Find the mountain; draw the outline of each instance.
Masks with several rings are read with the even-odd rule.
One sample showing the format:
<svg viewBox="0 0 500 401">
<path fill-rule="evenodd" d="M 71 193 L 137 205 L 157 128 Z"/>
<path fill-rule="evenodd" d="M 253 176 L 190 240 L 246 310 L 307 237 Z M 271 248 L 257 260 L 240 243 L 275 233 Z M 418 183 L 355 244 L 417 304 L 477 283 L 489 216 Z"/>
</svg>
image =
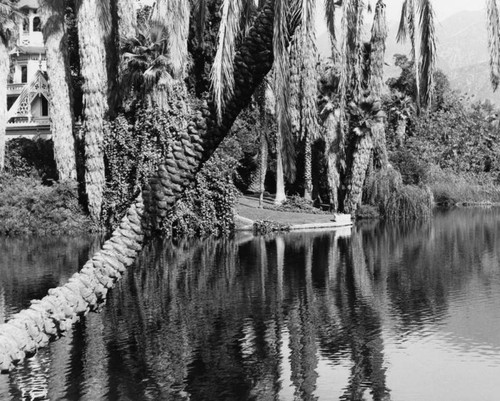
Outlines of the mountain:
<svg viewBox="0 0 500 401">
<path fill-rule="evenodd" d="M 449 77 L 452 88 L 481 100 L 488 99 L 500 106 L 500 92 L 493 92 L 490 84 L 488 46 L 486 24 L 486 16 L 484 11 L 463 11 L 449 17 L 436 25 L 437 43 L 437 66 Z M 409 54 L 409 46 L 396 43 L 397 23 L 390 23 L 388 29 L 388 36 L 386 54 L 386 64 L 385 74 L 387 78 L 399 75 L 400 69 L 394 66 L 393 54 Z M 323 56 L 329 55 L 330 50 L 329 35 L 325 33 L 318 38 L 318 48 Z"/>
</svg>

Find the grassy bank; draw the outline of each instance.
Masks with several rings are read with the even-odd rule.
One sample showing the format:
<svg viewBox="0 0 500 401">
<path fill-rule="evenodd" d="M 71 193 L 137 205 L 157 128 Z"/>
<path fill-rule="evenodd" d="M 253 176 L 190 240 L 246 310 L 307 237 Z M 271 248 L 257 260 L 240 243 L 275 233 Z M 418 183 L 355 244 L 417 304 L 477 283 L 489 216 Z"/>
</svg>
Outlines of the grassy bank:
<svg viewBox="0 0 500 401">
<path fill-rule="evenodd" d="M 40 178 L 30 177 L 20 177 L 4 174 L 0 176 L 0 235 L 46 235 L 75 234 L 95 232 L 100 228 L 88 218 L 83 211 L 78 201 L 76 183 L 55 183 L 50 186 L 42 185 Z"/>
</svg>

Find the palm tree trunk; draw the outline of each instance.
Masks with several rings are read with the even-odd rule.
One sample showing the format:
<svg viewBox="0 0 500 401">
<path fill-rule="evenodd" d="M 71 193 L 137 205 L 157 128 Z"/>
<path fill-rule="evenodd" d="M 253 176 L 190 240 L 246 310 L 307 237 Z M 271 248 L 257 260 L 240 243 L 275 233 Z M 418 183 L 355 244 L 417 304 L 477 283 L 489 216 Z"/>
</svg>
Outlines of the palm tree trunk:
<svg viewBox="0 0 500 401">
<path fill-rule="evenodd" d="M 7 113 L 7 82 L 9 70 L 9 57 L 7 48 L 0 37 L 0 172 L 4 170 L 5 164 L 5 151 L 6 135 Z"/>
<path fill-rule="evenodd" d="M 355 149 L 351 175 L 346 197 L 344 203 L 344 211 L 347 213 L 354 213 L 361 201 L 362 190 L 373 147 L 373 138 L 371 132 L 367 131 L 358 141 Z"/>
<path fill-rule="evenodd" d="M 305 183 L 304 192 L 304 199 L 308 201 L 312 201 L 312 192 L 313 188 L 312 179 L 312 145 L 311 136 L 310 132 L 307 132 L 305 138 L 305 149 L 304 164 L 305 162 L 304 171 L 304 179 Z"/>
<path fill-rule="evenodd" d="M 65 2 L 61 0 L 55 0 L 50 3 L 46 2 L 41 3 L 43 30 L 47 59 L 47 70 L 49 81 L 49 101 L 51 121 L 51 129 L 54 146 L 54 156 L 60 180 L 76 180 L 76 155 L 75 140 L 73 131 L 74 125 L 74 119 L 71 101 L 71 92 L 68 56 L 67 51 L 67 42 L 64 21 Z"/>
<path fill-rule="evenodd" d="M 407 123 L 407 117 L 405 116 L 399 116 L 397 120 L 396 135 L 398 146 L 401 147 L 403 146 L 405 140 Z"/>
<path fill-rule="evenodd" d="M 339 206 L 338 193 L 338 189 L 340 185 L 340 175 L 338 167 L 338 161 L 340 150 L 339 125 L 339 119 L 336 114 L 340 112 L 340 110 L 332 110 L 326 118 L 323 124 L 325 132 L 324 138 L 325 142 L 325 156 L 327 167 L 327 177 L 328 191 L 330 202 L 330 209 L 333 211 L 337 211 Z"/>
<path fill-rule="evenodd" d="M 286 201 L 284 174 L 282 155 L 281 138 L 278 138 L 277 148 L 277 152 L 276 183 L 276 194 L 274 204 L 279 205 Z"/>
<path fill-rule="evenodd" d="M 103 198 L 103 191 L 105 180 L 103 142 L 103 125 L 105 116 L 108 110 L 107 95 L 108 81 L 107 77 L 105 41 L 106 31 L 101 3 L 93 0 L 80 0 L 78 14 L 78 31 L 80 47 L 81 73 L 84 79 L 83 92 L 84 114 L 85 118 L 83 126 L 85 155 L 85 184 L 89 213 L 94 220 L 99 220 Z"/>
<path fill-rule="evenodd" d="M 375 166 L 382 169 L 386 168 L 389 162 L 388 157 L 385 126 L 382 121 L 378 121 L 372 126 L 373 142 L 373 159 Z"/>
</svg>

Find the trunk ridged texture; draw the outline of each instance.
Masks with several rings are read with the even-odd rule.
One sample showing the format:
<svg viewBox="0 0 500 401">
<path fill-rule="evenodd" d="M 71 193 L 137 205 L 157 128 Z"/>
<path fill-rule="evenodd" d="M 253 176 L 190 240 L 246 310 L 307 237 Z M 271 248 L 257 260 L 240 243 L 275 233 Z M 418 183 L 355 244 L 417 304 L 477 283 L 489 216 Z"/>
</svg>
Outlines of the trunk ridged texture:
<svg viewBox="0 0 500 401">
<path fill-rule="evenodd" d="M 106 65 L 106 53 L 105 46 L 106 28 L 102 25 L 103 18 L 100 14 L 102 10 L 101 6 L 95 0 L 81 0 L 78 12 L 78 31 L 80 47 L 81 71 L 84 81 L 82 88 L 83 92 L 84 114 L 85 118 L 83 125 L 85 156 L 85 188 L 90 216 L 95 220 L 99 221 L 103 199 L 103 191 L 105 180 L 103 141 L 103 125 L 105 116 L 108 110 L 107 93 L 108 83 Z"/>
<path fill-rule="evenodd" d="M 312 179 L 312 145 L 311 134 L 307 132 L 305 139 L 305 143 L 304 166 L 304 199 L 310 201 L 312 200 L 312 192 L 313 188 Z"/>
<path fill-rule="evenodd" d="M 150 234 L 156 230 L 161 230 L 163 222 L 168 212 L 187 187 L 192 181 L 204 162 L 210 157 L 227 134 L 240 111 L 250 102 L 251 97 L 270 69 L 273 61 L 272 52 L 274 1 L 268 0 L 238 50 L 235 57 L 235 86 L 233 96 L 228 99 L 227 104 L 219 123 L 217 117 L 215 105 L 211 102 L 202 101 L 197 110 L 192 111 L 193 119 L 187 123 L 187 132 L 182 129 L 178 131 L 177 135 L 174 139 L 171 152 L 167 155 L 164 163 L 160 166 L 155 176 L 150 179 L 144 189 L 144 196 L 147 215 L 145 225 L 146 232 Z"/>
<path fill-rule="evenodd" d="M 276 191 L 274 203 L 277 205 L 280 205 L 286 201 L 285 185 L 284 180 L 284 173 L 282 157 L 281 150 L 281 140 L 279 137 L 277 140 L 277 150 L 276 173 Z"/>
<path fill-rule="evenodd" d="M 3 171 L 5 164 L 5 151 L 6 135 L 7 113 L 7 84 L 9 69 L 9 59 L 8 50 L 0 37 L 0 171 Z"/>
<path fill-rule="evenodd" d="M 50 3 L 46 2 L 41 3 L 41 11 L 44 40 L 46 49 L 48 82 L 49 86 L 49 103 L 51 122 L 51 130 L 54 147 L 54 156 L 60 180 L 76 180 L 76 153 L 74 133 L 74 120 L 71 99 L 71 93 L 69 65 L 67 53 L 67 37 L 64 22 L 65 5 L 63 0 L 55 0 Z"/>
<path fill-rule="evenodd" d="M 340 184 L 340 175 L 338 167 L 338 160 L 340 143 L 339 124 L 339 119 L 335 116 L 335 111 L 331 111 L 323 124 L 325 131 L 324 137 L 325 143 L 325 156 L 327 163 L 327 174 L 328 190 L 331 210 L 337 211 L 339 206 L 338 191 Z"/>
<path fill-rule="evenodd" d="M 258 157 L 259 163 L 255 171 L 252 176 L 252 180 L 248 190 L 254 193 L 260 193 L 264 192 L 264 187 L 265 177 L 267 172 L 267 168 L 268 152 L 267 133 L 263 131 L 260 136 L 260 147 Z"/>
<path fill-rule="evenodd" d="M 363 186 L 369 162 L 371 158 L 371 154 L 373 147 L 373 138 L 371 132 L 367 131 L 357 142 L 354 154 L 351 174 L 347 190 L 347 194 L 344 203 L 344 211 L 347 213 L 354 213 L 356 210 L 361 200 Z"/>
</svg>

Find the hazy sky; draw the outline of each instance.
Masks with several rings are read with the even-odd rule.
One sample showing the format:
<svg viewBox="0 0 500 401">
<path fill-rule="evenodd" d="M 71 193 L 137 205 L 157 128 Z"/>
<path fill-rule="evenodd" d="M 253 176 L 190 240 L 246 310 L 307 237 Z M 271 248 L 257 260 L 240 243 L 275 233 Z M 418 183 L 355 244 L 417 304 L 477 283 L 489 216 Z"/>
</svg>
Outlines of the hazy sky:
<svg viewBox="0 0 500 401">
<path fill-rule="evenodd" d="M 481 10 L 485 8 L 486 0 L 433 0 L 432 2 L 436 15 L 437 20 L 439 21 L 444 19 L 459 11 L 468 10 Z M 403 0 L 386 0 L 387 10 L 387 16 L 389 20 L 398 20 L 399 18 L 401 7 Z M 371 0 L 372 5 L 377 1 Z"/>
</svg>

